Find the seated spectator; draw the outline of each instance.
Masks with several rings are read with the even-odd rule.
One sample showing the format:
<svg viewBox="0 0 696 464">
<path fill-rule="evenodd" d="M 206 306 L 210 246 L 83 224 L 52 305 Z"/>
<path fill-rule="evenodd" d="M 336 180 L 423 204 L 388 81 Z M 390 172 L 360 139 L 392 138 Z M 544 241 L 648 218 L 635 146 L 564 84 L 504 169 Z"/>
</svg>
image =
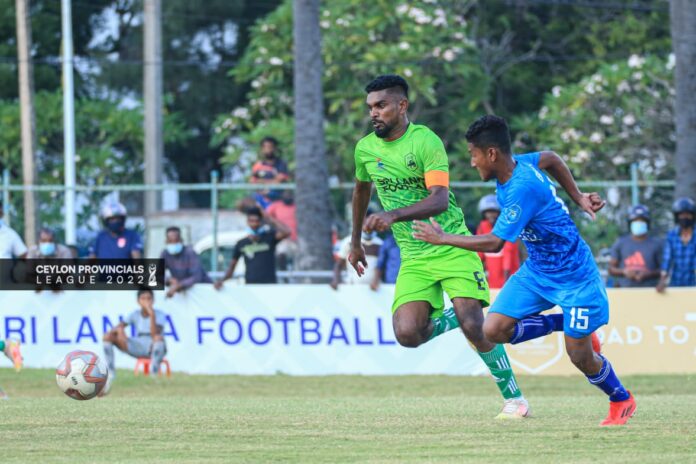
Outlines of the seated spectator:
<svg viewBox="0 0 696 464">
<path fill-rule="evenodd" d="M 661 271 L 662 241 L 649 235 L 650 219 L 649 209 L 643 205 L 635 205 L 629 209 L 629 222 L 630 234 L 619 238 L 612 246 L 609 267 L 609 274 L 616 277 L 616 283 L 618 287 L 656 287 Z"/>
<path fill-rule="evenodd" d="M 363 275 L 359 277 L 353 267 L 347 265 L 347 260 L 351 244 L 351 236 L 347 236 L 339 242 L 335 255 L 339 259 L 335 260 L 333 280 L 329 285 L 335 290 L 337 289 L 342 280 L 341 276 L 343 270 L 347 270 L 345 283 L 350 284 L 365 284 L 370 285 L 374 282 L 379 251 L 383 241 L 373 232 L 368 233 L 363 232 L 361 238 L 361 243 L 365 250 L 367 266 Z"/>
<path fill-rule="evenodd" d="M 520 251 L 517 242 L 507 242 L 506 240 L 502 250 L 496 253 L 479 253 L 486 272 L 489 287 L 496 289 L 502 288 L 504 284 L 520 267 Z M 476 230 L 476 235 L 483 235 L 491 233 L 500 214 L 500 208 L 496 196 L 492 194 L 481 198 L 478 205 L 478 209 L 482 219 Z"/>
<path fill-rule="evenodd" d="M 24 258 L 27 252 L 27 248 L 20 236 L 10 227 L 4 223 L 3 219 L 4 213 L 3 205 L 0 201 L 0 259 Z"/>
<path fill-rule="evenodd" d="M 661 277 L 657 287 L 658 292 L 664 292 L 667 286 L 679 287 L 696 286 L 696 237 L 694 233 L 694 223 L 696 216 L 696 204 L 692 199 L 684 197 L 676 200 L 673 205 L 672 209 L 677 226 L 668 232 L 663 252 Z"/>
<path fill-rule="evenodd" d="M 400 250 L 395 240 L 392 232 L 389 230 L 379 249 L 378 256 L 373 279 L 370 287 L 372 290 L 377 291 L 381 282 L 392 284 L 396 283 L 397 278 L 401 263 Z"/>
<path fill-rule="evenodd" d="M 108 380 L 101 395 L 107 394 L 116 375 L 115 366 L 115 360 L 113 347 L 115 346 L 121 351 L 135 358 L 149 357 L 151 361 L 151 371 L 155 374 L 159 373 L 160 365 L 166 353 L 166 346 L 163 334 L 163 329 L 166 322 L 166 314 L 159 310 L 154 309 L 154 295 L 151 289 L 142 289 L 137 291 L 137 301 L 140 307 L 129 315 L 126 320 L 121 322 L 109 332 L 105 333 L 103 337 L 104 351 L 109 371 Z M 125 329 L 129 324 L 135 328 L 135 337 L 130 337 L 126 335 Z"/>
<path fill-rule="evenodd" d="M 45 227 L 40 230 L 38 245 L 31 246 L 27 254 L 27 258 L 34 259 L 73 259 L 73 253 L 70 248 L 62 244 L 56 243 L 54 230 Z"/>
<path fill-rule="evenodd" d="M 282 223 L 290 229 L 290 236 L 282 240 L 278 245 L 276 251 L 278 262 L 278 268 L 282 270 L 288 269 L 288 263 L 293 263 L 298 252 L 297 235 L 296 206 L 294 202 L 293 192 L 289 190 L 285 190 L 282 194 L 279 200 L 272 202 L 266 210 L 268 216 Z"/>
<path fill-rule="evenodd" d="M 164 260 L 165 269 L 169 274 L 169 278 L 164 282 L 168 289 L 166 293 L 166 297 L 171 298 L 175 293 L 184 291 L 197 283 L 212 283 L 212 280 L 205 271 L 200 261 L 200 258 L 190 246 L 185 246 L 182 242 L 180 227 L 173 226 L 166 229 L 166 247 L 162 252 L 160 258 Z"/>
<path fill-rule="evenodd" d="M 260 146 L 260 153 L 261 157 L 252 167 L 252 173 L 249 182 L 260 184 L 279 184 L 283 182 L 287 182 L 290 178 L 287 165 L 283 160 L 278 157 L 278 142 L 275 138 L 266 136 L 262 140 Z M 254 195 L 254 201 L 260 205 L 265 209 L 275 200 L 280 196 L 280 192 L 276 190 L 259 190 Z"/>
<path fill-rule="evenodd" d="M 134 230 L 126 229 L 125 225 L 127 214 L 126 208 L 120 203 L 115 202 L 105 205 L 102 209 L 101 214 L 104 225 L 104 229 L 99 232 L 90 250 L 90 257 L 101 259 L 138 259 L 142 257 L 143 247 L 143 242 L 141 236 Z"/>
<path fill-rule="evenodd" d="M 277 283 L 275 252 L 277 244 L 285 238 L 290 236 L 291 232 L 285 225 L 269 216 L 258 206 L 247 211 L 247 236 L 235 245 L 231 262 L 223 277 L 215 282 L 215 288 L 220 289 L 223 285 L 224 281 L 229 279 L 234 275 L 234 271 L 240 258 L 244 257 L 245 267 L 245 280 L 247 284 L 264 284 Z M 263 224 L 264 219 L 270 223 L 270 227 Z"/>
</svg>

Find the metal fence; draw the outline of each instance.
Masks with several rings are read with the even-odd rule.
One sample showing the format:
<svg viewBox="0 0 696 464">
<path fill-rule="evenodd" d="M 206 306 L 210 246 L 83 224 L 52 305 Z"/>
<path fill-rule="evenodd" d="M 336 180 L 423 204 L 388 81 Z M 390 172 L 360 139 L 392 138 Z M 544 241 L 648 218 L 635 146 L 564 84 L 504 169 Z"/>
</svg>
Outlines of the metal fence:
<svg viewBox="0 0 696 464">
<path fill-rule="evenodd" d="M 218 236 L 219 238 L 220 197 L 226 192 L 248 193 L 268 189 L 268 185 L 220 182 L 217 172 L 212 172 L 209 183 L 183 184 L 167 184 L 151 185 L 141 184 L 119 185 L 79 185 L 70 190 L 90 196 L 129 192 L 144 193 L 149 191 L 210 192 L 209 207 L 212 222 L 212 251 L 210 259 L 210 270 L 214 273 L 220 272 Z M 627 203 L 630 197 L 630 204 L 643 203 L 646 192 L 663 191 L 662 197 L 671 199 L 671 191 L 674 187 L 674 180 L 641 180 L 638 176 L 638 170 L 634 168 L 630 179 L 606 181 L 582 181 L 577 184 L 584 190 L 603 190 L 616 189 L 629 192 L 623 196 L 622 207 Z M 21 218 L 20 210 L 11 211 L 13 193 L 38 192 L 49 193 L 55 208 L 60 208 L 59 196 L 64 195 L 68 189 L 63 185 L 24 185 L 12 183 L 9 172 L 5 170 L 3 174 L 2 197 L 8 224 L 11 217 Z M 480 195 L 493 192 L 495 184 L 491 182 L 471 181 L 453 181 L 450 185 L 465 211 L 471 213 Z M 336 201 L 344 205 L 335 208 L 337 219 L 347 224 L 346 209 L 341 209 L 349 199 L 354 185 L 351 181 L 330 185 L 331 191 L 338 194 Z M 283 189 L 295 189 L 295 183 L 288 183 L 277 186 Z M 98 213 L 98 205 L 92 205 L 92 214 Z M 60 229 L 55 222 L 51 225 Z M 664 189 L 671 189 L 666 193 Z M 661 200 L 662 207 L 665 201 Z"/>
</svg>

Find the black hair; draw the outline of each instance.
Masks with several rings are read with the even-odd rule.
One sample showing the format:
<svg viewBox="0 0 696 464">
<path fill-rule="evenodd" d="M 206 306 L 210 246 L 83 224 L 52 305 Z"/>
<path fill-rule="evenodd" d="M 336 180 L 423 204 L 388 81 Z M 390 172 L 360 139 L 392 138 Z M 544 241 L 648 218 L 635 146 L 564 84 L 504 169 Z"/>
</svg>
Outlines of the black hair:
<svg viewBox="0 0 696 464">
<path fill-rule="evenodd" d="M 485 149 L 491 147 L 495 147 L 505 154 L 511 154 L 511 144 L 509 128 L 504 118 L 493 115 L 486 115 L 477 119 L 474 123 L 470 125 L 465 135 L 467 141 L 478 148 Z"/>
<path fill-rule="evenodd" d="M 404 97 L 408 98 L 408 93 L 409 87 L 404 78 L 398 75 L 388 74 L 390 75 L 382 75 L 377 77 L 368 84 L 365 88 L 365 90 L 368 94 L 372 92 L 389 89 L 400 89 L 400 93 L 402 93 Z"/>
<path fill-rule="evenodd" d="M 263 137 L 260 143 L 260 145 L 262 145 L 267 142 L 273 143 L 272 144 L 276 147 L 278 147 L 279 143 L 277 139 L 271 136 L 266 136 L 264 137 Z"/>
<path fill-rule="evenodd" d="M 176 226 L 171 226 L 167 228 L 165 234 L 167 234 L 170 232 L 176 232 L 181 238 L 181 231 L 180 227 Z"/>
<path fill-rule="evenodd" d="M 44 226 L 45 227 L 41 227 L 39 231 L 39 235 L 44 234 L 50 235 L 54 240 L 55 238 L 55 232 L 52 228 Z"/>
<path fill-rule="evenodd" d="M 154 294 L 152 290 L 149 288 L 142 288 L 138 290 L 137 291 L 137 299 L 139 299 L 141 295 L 148 293 L 154 298 Z"/>
<path fill-rule="evenodd" d="M 256 216 L 260 218 L 264 217 L 263 216 L 261 210 L 257 207 L 251 207 L 246 211 L 246 215 L 247 217 L 252 216 Z"/>
</svg>

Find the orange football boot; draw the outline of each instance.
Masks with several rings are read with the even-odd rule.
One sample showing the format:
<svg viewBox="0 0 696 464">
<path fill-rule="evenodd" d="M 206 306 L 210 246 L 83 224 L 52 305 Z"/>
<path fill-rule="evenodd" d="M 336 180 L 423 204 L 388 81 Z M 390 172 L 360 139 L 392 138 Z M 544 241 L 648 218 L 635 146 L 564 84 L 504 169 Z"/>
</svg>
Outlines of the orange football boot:
<svg viewBox="0 0 696 464">
<path fill-rule="evenodd" d="M 634 397 L 629 390 L 629 399 L 619 402 L 610 402 L 610 407 L 608 415 L 600 424 L 600 426 L 609 426 L 624 425 L 630 417 L 632 417 L 636 410 L 636 402 Z"/>
</svg>

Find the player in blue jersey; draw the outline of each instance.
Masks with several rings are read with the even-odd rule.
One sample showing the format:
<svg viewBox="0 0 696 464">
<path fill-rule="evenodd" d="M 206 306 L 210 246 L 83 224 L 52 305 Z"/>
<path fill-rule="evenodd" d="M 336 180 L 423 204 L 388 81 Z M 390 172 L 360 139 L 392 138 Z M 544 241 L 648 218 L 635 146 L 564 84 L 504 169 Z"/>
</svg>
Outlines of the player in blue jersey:
<svg viewBox="0 0 696 464">
<path fill-rule="evenodd" d="M 541 170 L 547 170 L 570 195 L 573 200 L 592 217 L 604 204 L 598 194 L 581 193 L 565 163 L 554 152 L 541 152 L 512 156 L 509 129 L 504 119 L 489 115 L 479 119 L 471 125 L 466 134 L 472 167 L 476 168 L 484 181 L 497 179 L 497 196 L 502 212 L 491 234 L 468 236 L 444 233 L 436 222 L 414 221 L 414 237 L 434 244 L 454 246 L 480 252 L 499 252 L 505 241 L 523 240 L 528 250 L 528 258 L 518 272 L 507 281 L 490 310 L 484 323 L 484 333 L 491 342 L 516 344 L 562 330 L 565 334 L 566 351 L 574 365 L 585 374 L 591 384 L 596 385 L 610 397 L 610 413 L 600 425 L 624 425 L 636 410 L 636 404 L 632 394 L 624 388 L 607 359 L 592 349 L 592 333 L 609 320 L 607 293 L 589 247 L 580 236 L 565 204 L 556 194 L 555 185 Z M 539 314 L 556 305 L 562 308 L 563 314 Z"/>
</svg>

